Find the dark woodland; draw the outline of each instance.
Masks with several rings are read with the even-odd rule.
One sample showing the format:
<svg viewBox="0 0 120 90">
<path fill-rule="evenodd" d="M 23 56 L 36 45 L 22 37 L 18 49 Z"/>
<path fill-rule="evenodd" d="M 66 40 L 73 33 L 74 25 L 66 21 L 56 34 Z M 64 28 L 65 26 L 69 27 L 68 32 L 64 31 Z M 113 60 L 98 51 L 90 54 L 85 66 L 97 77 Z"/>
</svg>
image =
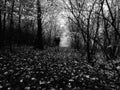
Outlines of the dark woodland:
<svg viewBox="0 0 120 90">
<path fill-rule="evenodd" d="M 0 90 L 120 90 L 120 0 L 0 0 Z"/>
</svg>

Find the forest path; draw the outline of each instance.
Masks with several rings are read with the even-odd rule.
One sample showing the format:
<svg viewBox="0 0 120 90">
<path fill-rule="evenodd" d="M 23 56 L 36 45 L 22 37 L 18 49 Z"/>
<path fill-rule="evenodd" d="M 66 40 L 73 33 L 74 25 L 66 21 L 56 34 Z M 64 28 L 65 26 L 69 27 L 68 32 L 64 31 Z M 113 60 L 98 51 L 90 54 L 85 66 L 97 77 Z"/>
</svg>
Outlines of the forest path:
<svg viewBox="0 0 120 90">
<path fill-rule="evenodd" d="M 29 87 L 32 88 L 38 88 L 39 85 L 44 85 L 39 87 L 40 88 L 61 88 L 63 87 L 70 88 L 66 85 L 70 82 L 73 82 L 73 77 L 74 78 L 78 79 L 77 78 L 80 72 L 81 72 L 79 68 L 83 65 L 80 59 L 81 55 L 78 51 L 73 49 L 67 48 L 59 48 L 57 47 L 53 48 L 49 48 L 46 50 L 41 51 L 39 50 L 35 50 L 30 47 L 18 47 L 14 48 L 15 52 L 14 53 L 10 53 L 8 50 L 2 51 L 0 53 L 0 71 L 1 69 L 0 78 L 0 83 L 1 81 L 0 87 L 5 89 L 9 88 L 13 89 L 14 88 L 24 89 Z M 72 81 L 70 81 L 71 79 Z"/>
<path fill-rule="evenodd" d="M 81 53 L 76 50 L 68 48 L 59 48 L 57 47 L 53 48 L 49 48 L 46 50 L 41 51 L 39 50 L 35 50 L 30 47 L 17 47 L 19 48 L 15 48 L 15 53 L 11 53 L 8 51 L 0 51 L 0 89 L 7 90 L 91 90 L 100 88 L 102 88 L 98 90 L 103 90 L 101 89 L 105 88 L 103 83 L 103 87 L 99 87 L 102 83 L 99 82 L 99 79 L 96 73 L 97 73 L 95 69 L 98 69 L 92 67 L 82 58 Z"/>
</svg>

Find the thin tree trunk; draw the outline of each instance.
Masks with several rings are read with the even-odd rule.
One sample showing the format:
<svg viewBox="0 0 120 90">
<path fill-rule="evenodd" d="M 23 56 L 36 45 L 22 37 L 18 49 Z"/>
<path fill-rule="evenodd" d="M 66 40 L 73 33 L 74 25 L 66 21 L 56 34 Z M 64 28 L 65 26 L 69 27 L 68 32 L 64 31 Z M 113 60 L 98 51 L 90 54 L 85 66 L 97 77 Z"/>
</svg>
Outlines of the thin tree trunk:
<svg viewBox="0 0 120 90">
<path fill-rule="evenodd" d="M 6 25 L 6 0 L 4 2 L 4 9 L 5 9 L 4 13 L 3 26 L 3 43 L 5 43 L 4 40 L 5 42 L 5 37 Z"/>
<path fill-rule="evenodd" d="M 97 22 L 96 31 L 94 39 L 96 40 L 99 32 L 100 22 L 99 24 L 100 21 L 99 20 L 100 18 L 98 14 L 97 16 Z M 96 46 L 97 47 L 95 42 L 94 41 L 93 39 L 92 49 L 91 47 L 91 52 L 92 56 L 95 55 L 96 50 Z M 100 14 L 100 11 L 99 12 Z"/>
<path fill-rule="evenodd" d="M 38 27 L 37 34 L 35 42 L 35 46 L 34 46 L 36 50 L 37 48 L 43 50 L 43 43 L 42 30 L 42 24 L 41 20 L 42 22 L 41 17 L 41 7 L 40 2 L 41 1 L 37 0 L 37 15 Z"/>
<path fill-rule="evenodd" d="M 19 2 L 19 19 L 18 32 L 18 44 L 22 43 L 21 42 L 21 11 L 22 9 L 21 4 L 21 0 Z"/>
<path fill-rule="evenodd" d="M 90 40 L 89 31 L 90 21 L 89 23 L 90 19 L 91 18 L 88 18 L 88 22 L 86 23 L 88 23 L 87 30 L 87 49 L 86 47 L 87 51 L 87 58 L 89 62 L 91 62 L 90 53 L 90 42 L 89 44 Z"/>
<path fill-rule="evenodd" d="M 113 15 L 112 11 L 108 2 L 108 0 L 106 0 L 106 2 L 110 15 L 112 20 L 111 25 L 113 26 L 116 33 L 119 37 L 120 40 L 120 33 L 116 27 L 115 23 L 115 19 Z"/>
<path fill-rule="evenodd" d="M 2 17 L 1 14 L 2 14 L 1 11 L 2 13 L 1 6 L 0 4 L 0 50 L 2 47 L 2 23 L 1 19 L 2 21 Z"/>
</svg>

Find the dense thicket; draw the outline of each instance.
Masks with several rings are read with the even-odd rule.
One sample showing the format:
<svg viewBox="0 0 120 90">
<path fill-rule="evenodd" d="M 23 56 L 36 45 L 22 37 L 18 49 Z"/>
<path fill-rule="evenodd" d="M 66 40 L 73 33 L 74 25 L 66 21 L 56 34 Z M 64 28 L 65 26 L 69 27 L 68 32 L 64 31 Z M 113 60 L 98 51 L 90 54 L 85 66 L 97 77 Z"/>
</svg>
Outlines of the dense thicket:
<svg viewBox="0 0 120 90">
<path fill-rule="evenodd" d="M 120 29 L 119 25 L 120 21 L 119 22 L 120 12 L 120 6 L 119 1 L 115 0 L 117 1 L 111 0 L 112 1 L 106 0 L 75 0 L 77 1 L 68 0 L 68 3 L 66 3 L 65 0 L 64 0 L 64 4 L 65 2 L 66 6 L 67 10 L 70 10 L 67 12 L 70 12 L 72 16 L 69 15 L 70 28 L 72 28 L 72 32 L 76 32 L 81 38 L 82 42 L 88 58 L 89 62 L 91 62 L 93 55 L 94 57 L 96 52 L 101 51 L 105 56 L 107 60 L 112 58 L 117 57 L 120 55 Z M 81 47 L 81 44 L 80 45 Z"/>
</svg>

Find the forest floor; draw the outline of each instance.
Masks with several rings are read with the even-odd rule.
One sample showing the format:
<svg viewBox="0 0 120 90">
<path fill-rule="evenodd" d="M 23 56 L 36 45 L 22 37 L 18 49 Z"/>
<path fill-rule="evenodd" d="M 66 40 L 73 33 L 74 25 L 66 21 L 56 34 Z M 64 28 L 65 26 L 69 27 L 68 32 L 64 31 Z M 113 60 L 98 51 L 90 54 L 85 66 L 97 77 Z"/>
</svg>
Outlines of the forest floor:
<svg viewBox="0 0 120 90">
<path fill-rule="evenodd" d="M 15 47 L 14 49 L 14 53 L 10 53 L 8 49 L 1 51 L 0 52 L 0 90 L 120 90 L 120 76 L 119 78 L 120 72 L 120 58 L 119 58 L 115 60 L 108 61 L 102 60 L 102 56 L 98 55 L 98 59 L 97 57 L 94 66 L 92 66 L 86 61 L 83 51 L 78 51 L 73 49 L 65 48 L 59 48 L 57 47 L 53 48 L 49 48 L 46 50 L 41 51 L 39 50 L 35 50 L 31 47 L 23 46 L 25 47 Z"/>
</svg>

